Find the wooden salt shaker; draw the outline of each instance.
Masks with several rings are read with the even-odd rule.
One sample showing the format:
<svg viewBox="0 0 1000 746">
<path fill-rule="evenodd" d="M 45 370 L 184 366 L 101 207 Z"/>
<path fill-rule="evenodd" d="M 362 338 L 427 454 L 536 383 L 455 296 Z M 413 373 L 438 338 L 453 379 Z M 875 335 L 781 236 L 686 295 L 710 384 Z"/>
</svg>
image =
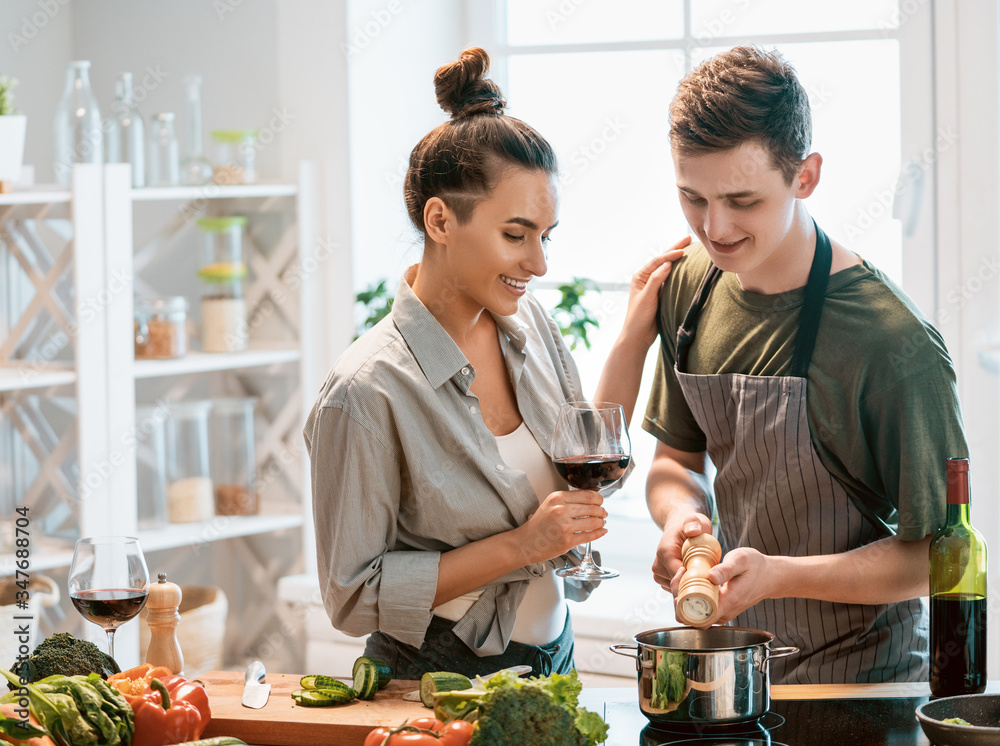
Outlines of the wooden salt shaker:
<svg viewBox="0 0 1000 746">
<path fill-rule="evenodd" d="M 176 636 L 176 627 L 180 620 L 179 607 L 182 597 L 181 588 L 174 583 L 166 582 L 166 573 L 159 573 L 157 583 L 151 585 L 148 593 L 146 621 L 150 628 L 151 638 L 146 654 L 145 662 L 151 665 L 168 667 L 174 674 L 181 674 L 183 670 L 183 655 Z"/>
<path fill-rule="evenodd" d="M 685 571 L 680 582 L 676 604 L 676 619 L 684 625 L 702 627 L 712 625 L 718 617 L 719 588 L 707 578 L 708 573 L 721 559 L 721 545 L 711 534 L 703 533 L 693 537 L 686 539 L 682 547 L 682 559 Z"/>
</svg>

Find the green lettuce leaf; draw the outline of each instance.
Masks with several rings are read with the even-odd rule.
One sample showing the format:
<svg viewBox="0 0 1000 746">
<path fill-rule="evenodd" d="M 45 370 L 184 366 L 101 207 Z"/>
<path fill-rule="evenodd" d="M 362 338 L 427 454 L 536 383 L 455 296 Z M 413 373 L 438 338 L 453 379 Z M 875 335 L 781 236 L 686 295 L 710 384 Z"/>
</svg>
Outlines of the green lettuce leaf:
<svg viewBox="0 0 1000 746">
<path fill-rule="evenodd" d="M 609 727 L 607 723 L 597 713 L 589 711 L 584 708 L 577 708 L 575 721 L 576 727 L 581 736 L 584 740 L 581 746 L 596 746 L 603 743 L 607 738 Z"/>
<path fill-rule="evenodd" d="M 19 719 L 0 716 L 0 733 L 12 737 L 17 740 L 26 740 L 30 738 L 49 736 L 48 732 L 34 725 Z"/>
</svg>

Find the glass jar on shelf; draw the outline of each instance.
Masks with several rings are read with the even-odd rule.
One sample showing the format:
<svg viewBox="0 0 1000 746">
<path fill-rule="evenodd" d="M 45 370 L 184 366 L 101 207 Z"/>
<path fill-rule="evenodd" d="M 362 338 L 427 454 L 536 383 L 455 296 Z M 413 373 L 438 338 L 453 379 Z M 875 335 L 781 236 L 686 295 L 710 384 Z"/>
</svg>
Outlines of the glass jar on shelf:
<svg viewBox="0 0 1000 746">
<path fill-rule="evenodd" d="M 258 514 L 259 509 L 258 495 L 256 489 L 254 415 L 256 398 L 228 398 L 213 400 L 210 429 L 212 473 L 215 491 L 215 510 L 217 515 L 241 516 Z"/>
<path fill-rule="evenodd" d="M 203 285 L 201 303 L 202 347 L 205 352 L 238 352 L 246 349 L 248 336 L 246 303 L 243 293 L 243 284 L 247 271 L 242 256 L 242 230 L 248 220 L 244 216 L 205 217 L 196 221 L 204 234 L 204 262 L 198 273 Z"/>
<path fill-rule="evenodd" d="M 211 402 L 207 401 L 174 403 L 166 421 L 167 459 L 167 503 L 169 520 L 173 523 L 184 523 L 210 520 L 214 515 L 214 490 L 209 468 L 208 433 L 208 424 Z"/>
<path fill-rule="evenodd" d="M 251 184 L 256 182 L 255 163 L 255 147 L 258 130 L 253 129 L 243 130 L 215 130 L 211 132 L 214 144 L 213 170 L 212 181 L 220 185 L 243 184 Z"/>
<path fill-rule="evenodd" d="M 153 187 L 174 186 L 179 185 L 179 146 L 174 127 L 174 113 L 167 112 L 157 114 L 153 119 L 150 136 L 148 166 L 148 185 Z"/>
<path fill-rule="evenodd" d="M 187 351 L 187 337 L 186 326 L 188 310 L 188 302 L 183 296 L 161 298 L 136 299 L 134 309 L 135 359 L 169 359 L 183 357 Z"/>
<path fill-rule="evenodd" d="M 138 488 L 137 511 L 138 528 L 144 530 L 161 528 L 168 523 L 166 456 L 166 408 L 161 406 L 136 407 L 136 422 L 135 431 L 137 484 Z"/>
</svg>

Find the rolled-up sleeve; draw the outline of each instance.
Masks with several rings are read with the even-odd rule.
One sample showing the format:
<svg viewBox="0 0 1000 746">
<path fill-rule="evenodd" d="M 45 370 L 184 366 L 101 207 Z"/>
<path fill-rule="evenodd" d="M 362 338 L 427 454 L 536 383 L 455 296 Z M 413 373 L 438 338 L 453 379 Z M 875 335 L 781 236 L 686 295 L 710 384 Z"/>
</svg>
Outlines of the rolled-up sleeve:
<svg viewBox="0 0 1000 746">
<path fill-rule="evenodd" d="M 318 406 L 308 418 L 305 435 L 310 455 L 319 580 L 327 612 L 334 626 L 348 635 L 362 636 L 378 630 L 408 644 L 420 646 L 431 617 L 431 610 L 436 590 L 440 553 L 432 551 L 391 551 L 395 547 L 402 480 L 399 460 L 386 443 L 364 423 L 339 406 Z"/>
</svg>

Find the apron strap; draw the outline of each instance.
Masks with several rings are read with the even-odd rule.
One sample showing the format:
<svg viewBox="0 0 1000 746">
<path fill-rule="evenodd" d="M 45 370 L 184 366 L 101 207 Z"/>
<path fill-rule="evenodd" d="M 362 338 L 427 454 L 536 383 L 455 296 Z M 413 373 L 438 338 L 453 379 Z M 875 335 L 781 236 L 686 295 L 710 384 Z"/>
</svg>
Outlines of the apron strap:
<svg viewBox="0 0 1000 746">
<path fill-rule="evenodd" d="M 832 247 L 828 237 L 813 220 L 816 233 L 816 247 L 804 293 L 804 299 L 793 353 L 790 376 L 806 378 L 815 345 L 832 263 Z M 687 372 L 688 355 L 694 340 L 698 318 L 706 303 L 712 289 L 723 273 L 714 264 L 706 276 L 677 333 L 676 350 L 676 369 L 680 372 Z M 657 313 L 657 321 L 663 333 L 661 316 Z"/>
<path fill-rule="evenodd" d="M 816 233 L 816 244 L 814 257 L 804 294 L 804 298 L 791 365 L 790 375 L 794 377 L 807 378 L 809 366 L 817 338 L 822 309 L 825 301 L 832 261 L 832 248 L 828 237 L 814 221 Z"/>
<path fill-rule="evenodd" d="M 688 310 L 682 324 L 677 333 L 676 352 L 676 367 L 679 372 L 686 372 L 688 354 L 695 337 L 697 320 L 705 304 L 712 289 L 722 274 L 722 270 L 713 265 L 704 280 L 698 293 Z"/>
</svg>

